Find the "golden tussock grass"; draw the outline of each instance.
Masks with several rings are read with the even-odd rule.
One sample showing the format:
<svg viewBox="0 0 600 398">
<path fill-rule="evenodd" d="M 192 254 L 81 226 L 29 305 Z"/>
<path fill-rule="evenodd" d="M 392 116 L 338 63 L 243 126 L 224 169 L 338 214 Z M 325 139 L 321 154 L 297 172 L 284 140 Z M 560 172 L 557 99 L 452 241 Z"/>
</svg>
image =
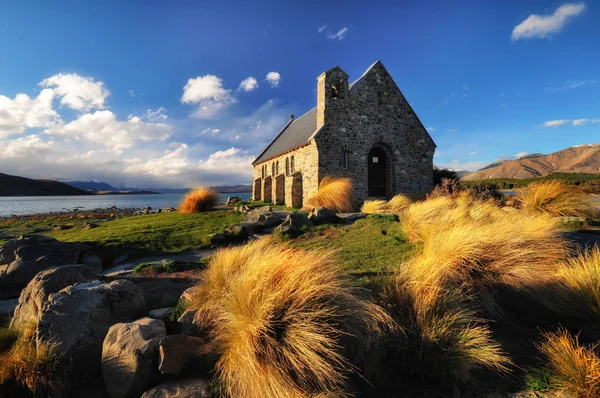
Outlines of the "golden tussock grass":
<svg viewBox="0 0 600 398">
<path fill-rule="evenodd" d="M 597 245 L 584 251 L 580 251 L 577 256 L 569 258 L 559 267 L 557 284 L 560 300 L 555 300 L 555 306 L 559 307 L 564 311 L 568 313 L 575 313 L 579 315 L 585 315 L 598 322 L 600 321 L 600 249 Z"/>
<path fill-rule="evenodd" d="M 192 191 L 185 195 L 179 207 L 179 211 L 182 213 L 196 213 L 206 211 L 213 208 L 218 203 L 218 193 L 208 188 L 200 188 Z"/>
<path fill-rule="evenodd" d="M 466 284 L 475 291 L 490 314 L 497 314 L 492 294 L 494 286 L 502 285 L 524 290 L 531 289 L 555 279 L 559 261 L 568 255 L 568 246 L 560 236 L 554 219 L 548 215 L 525 211 L 505 212 L 490 202 L 480 202 L 466 195 L 453 199 L 438 197 L 414 204 L 401 214 L 402 225 L 409 239 L 414 243 L 420 243 L 421 249 L 404 267 L 410 272 L 411 278 L 427 285 Z"/>
<path fill-rule="evenodd" d="M 402 211 L 408 207 L 411 203 L 411 200 L 406 196 L 402 194 L 398 194 L 396 195 L 390 199 L 387 206 L 389 211 L 393 213 L 398 213 Z"/>
<path fill-rule="evenodd" d="M 547 365 L 552 375 L 552 384 L 559 388 L 573 392 L 582 397 L 596 397 L 600 396 L 600 358 L 595 351 L 597 347 L 590 348 L 580 345 L 577 337 L 572 337 L 566 330 L 559 330 L 558 332 L 552 333 L 545 333 L 543 342 L 538 347 L 545 356 L 547 360 Z"/>
<path fill-rule="evenodd" d="M 360 211 L 364 213 L 372 214 L 377 213 L 384 213 L 388 212 L 388 204 L 386 201 L 382 200 L 366 200 L 363 204 Z"/>
<path fill-rule="evenodd" d="M 365 347 L 384 326 L 392 321 L 380 307 L 358 298 L 357 291 L 334 263 L 331 253 L 293 249 L 265 238 L 248 245 L 219 251 L 212 258 L 202 283 L 195 288 L 189 308 L 198 310 L 195 319 L 198 325 L 210 335 L 209 352 L 217 356 L 216 370 L 224 391 L 230 397 L 296 397 L 341 396 L 346 395 L 346 378 L 356 370 L 355 364 L 362 361 Z"/>
<path fill-rule="evenodd" d="M 525 188 L 517 190 L 515 199 L 519 206 L 525 209 L 543 212 L 555 216 L 570 216 L 593 217 L 600 215 L 600 210 L 593 202 L 591 196 L 574 186 L 570 186 L 560 181 L 550 181 L 548 182 L 531 184 Z"/>
<path fill-rule="evenodd" d="M 478 369 L 490 369 L 500 373 L 507 372 L 511 361 L 494 338 L 491 331 L 483 319 L 479 318 L 469 304 L 470 298 L 463 287 L 446 289 L 437 285 L 424 286 L 421 282 L 414 280 L 408 269 L 398 273 L 384 289 L 383 296 L 398 327 L 397 333 L 385 336 L 386 340 L 379 348 L 384 364 L 378 367 L 387 373 L 387 377 L 392 379 L 403 378 L 410 380 L 415 376 L 424 379 L 437 379 L 442 383 L 467 382 L 472 376 L 472 372 Z"/>
<path fill-rule="evenodd" d="M 320 183 L 317 193 L 306 201 L 306 207 L 324 207 L 339 212 L 351 212 L 355 210 L 356 206 L 356 202 L 352 192 L 352 183 L 350 178 L 340 178 L 324 177 Z"/>
</svg>

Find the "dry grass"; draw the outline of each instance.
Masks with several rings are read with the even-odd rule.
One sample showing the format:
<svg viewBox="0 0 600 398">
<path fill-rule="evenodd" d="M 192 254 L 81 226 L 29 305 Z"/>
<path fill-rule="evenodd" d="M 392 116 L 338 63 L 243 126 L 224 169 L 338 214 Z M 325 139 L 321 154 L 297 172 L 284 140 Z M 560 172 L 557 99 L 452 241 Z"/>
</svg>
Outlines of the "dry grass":
<svg viewBox="0 0 600 398">
<path fill-rule="evenodd" d="M 493 296 L 494 288 L 500 285 L 522 290 L 533 289 L 542 284 L 555 279 L 559 261 L 568 255 L 567 243 L 560 238 L 555 219 L 547 215 L 525 211 L 506 213 L 492 203 L 475 200 L 467 195 L 455 198 L 438 197 L 411 205 L 401 216 L 405 232 L 412 243 L 421 243 L 421 251 L 409 262 L 402 267 L 408 268 L 413 278 L 428 286 L 460 285 L 465 284 L 474 289 L 489 314 L 499 315 Z"/>
<path fill-rule="evenodd" d="M 410 275 L 410 269 L 403 269 L 384 290 L 384 298 L 398 327 L 397 332 L 386 336 L 387 340 L 378 348 L 382 351 L 378 354 L 384 358 L 383 366 L 377 367 L 385 372 L 388 379 L 400 379 L 411 380 L 416 376 L 421 379 L 437 380 L 440 384 L 451 385 L 457 382 L 465 382 L 471 379 L 473 371 L 479 369 L 489 369 L 499 372 L 506 372 L 511 362 L 509 358 L 502 350 L 499 343 L 493 339 L 491 331 L 482 319 L 469 306 L 469 297 L 462 288 L 446 289 L 436 285 L 424 286 Z"/>
<path fill-rule="evenodd" d="M 543 212 L 555 216 L 595 217 L 599 215 L 599 210 L 593 202 L 591 196 L 574 186 L 567 185 L 560 181 L 550 181 L 548 182 L 531 184 L 526 188 L 517 190 L 515 198 L 516 202 L 524 209 Z"/>
<path fill-rule="evenodd" d="M 265 238 L 245 246 L 218 251 L 212 259 L 203 281 L 195 290 L 190 308 L 198 310 L 196 320 L 199 326 L 211 336 L 209 350 L 218 357 L 216 368 L 223 388 L 228 396 L 247 398 L 341 396 L 346 394 L 346 378 L 356 370 L 354 365 L 363 359 L 364 348 L 378 332 L 380 327 L 392 322 L 381 308 L 358 298 L 348 280 L 334 264 L 331 253 L 297 250 Z"/>
<path fill-rule="evenodd" d="M 350 178 L 338 178 L 324 177 L 321 182 L 317 193 L 306 201 L 306 207 L 324 207 L 339 212 L 351 212 L 355 210 L 356 206 L 356 202 L 352 192 L 352 183 Z"/>
<path fill-rule="evenodd" d="M 408 207 L 411 203 L 411 200 L 406 196 L 402 194 L 398 194 L 393 197 L 389 201 L 387 206 L 389 211 L 393 213 L 398 213 L 402 211 Z"/>
<path fill-rule="evenodd" d="M 576 257 L 570 258 L 563 263 L 558 272 L 558 290 L 561 300 L 554 300 L 556 305 L 566 312 L 571 314 L 584 315 L 589 317 L 596 322 L 600 322 L 600 249 L 597 245 L 584 251 L 580 251 Z"/>
<path fill-rule="evenodd" d="M 218 203 L 218 193 L 208 188 L 199 188 L 186 194 L 179 207 L 179 211 L 182 213 L 198 213 L 212 209 Z"/>
<path fill-rule="evenodd" d="M 366 200 L 363 204 L 360 211 L 364 213 L 373 214 L 380 213 L 384 213 L 388 212 L 388 203 L 383 200 Z"/>
<path fill-rule="evenodd" d="M 540 351 L 546 356 L 548 366 L 552 375 L 552 384 L 558 387 L 575 393 L 583 397 L 596 397 L 600 396 L 600 358 L 595 351 L 596 347 L 588 348 L 580 345 L 577 336 L 573 338 L 569 333 L 564 330 L 560 330 L 555 333 L 548 333 L 544 334 L 544 340 L 539 346 Z"/>
</svg>

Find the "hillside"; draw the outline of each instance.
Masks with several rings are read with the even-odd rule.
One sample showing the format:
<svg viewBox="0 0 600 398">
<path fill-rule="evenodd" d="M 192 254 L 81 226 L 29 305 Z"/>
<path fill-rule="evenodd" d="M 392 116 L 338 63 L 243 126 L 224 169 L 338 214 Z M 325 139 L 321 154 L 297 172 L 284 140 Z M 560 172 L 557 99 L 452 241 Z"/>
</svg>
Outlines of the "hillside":
<svg viewBox="0 0 600 398">
<path fill-rule="evenodd" d="M 463 177 L 463 180 L 484 180 L 498 178 L 514 178 L 519 179 L 545 176 L 549 174 L 557 172 L 566 173 L 600 173 L 600 144 L 592 144 L 590 145 L 583 145 L 567 148 L 560 151 L 545 155 L 541 154 L 531 154 L 515 160 L 503 160 L 495 162 L 477 171 Z"/>
<path fill-rule="evenodd" d="M 96 180 L 92 181 L 68 181 L 64 183 L 83 190 L 98 191 L 117 191 L 118 189 L 106 183 L 99 181 Z"/>
<path fill-rule="evenodd" d="M 60 182 L 49 180 L 37 180 L 0 173 L 0 196 L 51 196 L 74 195 L 85 195 L 90 193 L 85 191 Z"/>
</svg>

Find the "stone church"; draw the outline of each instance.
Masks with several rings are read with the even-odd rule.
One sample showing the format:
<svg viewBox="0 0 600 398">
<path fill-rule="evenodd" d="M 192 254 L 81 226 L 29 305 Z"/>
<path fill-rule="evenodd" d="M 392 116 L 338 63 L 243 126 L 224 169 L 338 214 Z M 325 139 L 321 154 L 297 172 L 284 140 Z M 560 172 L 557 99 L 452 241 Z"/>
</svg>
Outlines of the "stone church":
<svg viewBox="0 0 600 398">
<path fill-rule="evenodd" d="M 349 84 L 347 74 L 338 66 L 326 71 L 317 78 L 317 106 L 298 118 L 291 115 L 289 121 L 254 161 L 253 199 L 300 208 L 306 200 L 317 192 L 320 180 L 324 177 L 351 177 L 355 196 L 361 202 L 368 198 L 388 199 L 399 192 L 413 197 L 431 191 L 433 183 L 433 156 L 436 145 L 390 75 L 381 62 L 377 61 L 367 69 L 361 77 Z"/>
</svg>

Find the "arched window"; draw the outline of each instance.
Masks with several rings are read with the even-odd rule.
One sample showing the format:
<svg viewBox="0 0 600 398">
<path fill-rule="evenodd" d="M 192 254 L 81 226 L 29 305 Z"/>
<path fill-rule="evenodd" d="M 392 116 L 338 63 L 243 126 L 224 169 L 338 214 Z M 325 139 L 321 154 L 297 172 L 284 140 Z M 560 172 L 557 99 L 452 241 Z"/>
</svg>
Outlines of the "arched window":
<svg viewBox="0 0 600 398">
<path fill-rule="evenodd" d="M 286 167 L 285 171 L 285 175 L 288 176 L 290 175 L 290 167 L 289 162 L 289 158 L 290 157 L 286 158 L 286 163 L 285 167 Z"/>
<path fill-rule="evenodd" d="M 261 177 L 264 178 L 265 176 L 264 170 L 264 166 L 265 165 L 261 166 Z"/>
<path fill-rule="evenodd" d="M 277 161 L 276 163 L 276 167 L 275 171 L 276 169 L 275 175 L 279 175 L 279 161 Z"/>
<path fill-rule="evenodd" d="M 291 173 L 294 174 L 295 172 L 295 166 L 294 157 L 292 154 L 290 164 Z"/>
<path fill-rule="evenodd" d="M 275 164 L 273 161 L 271 169 L 271 175 L 274 176 L 275 176 Z"/>
</svg>

